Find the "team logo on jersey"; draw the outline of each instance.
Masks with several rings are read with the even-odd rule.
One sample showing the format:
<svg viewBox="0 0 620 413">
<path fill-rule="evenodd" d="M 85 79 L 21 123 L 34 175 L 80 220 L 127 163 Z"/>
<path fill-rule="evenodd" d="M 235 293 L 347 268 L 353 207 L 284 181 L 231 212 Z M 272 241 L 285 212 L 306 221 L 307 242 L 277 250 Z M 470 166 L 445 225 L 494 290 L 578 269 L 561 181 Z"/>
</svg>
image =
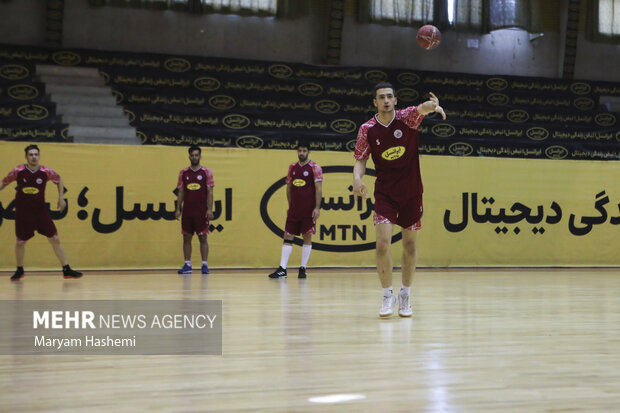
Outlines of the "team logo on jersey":
<svg viewBox="0 0 620 413">
<path fill-rule="evenodd" d="M 201 185 L 197 183 L 192 183 L 187 185 L 187 189 L 192 191 L 199 190 L 201 187 Z"/>
<path fill-rule="evenodd" d="M 398 159 L 404 155 L 405 151 L 405 147 L 403 146 L 396 146 L 398 147 L 393 147 L 388 149 L 382 153 L 381 157 L 386 160 L 390 161 Z"/>
<path fill-rule="evenodd" d="M 399 139 L 403 136 L 403 132 L 399 129 L 395 130 L 393 134 L 395 138 Z"/>
<path fill-rule="evenodd" d="M 305 180 L 301 179 L 294 179 L 292 183 L 294 186 L 299 187 L 305 186 L 306 182 Z"/>
<path fill-rule="evenodd" d="M 202 180 L 203 179 L 202 175 L 198 175 L 197 178 L 198 180 Z"/>
<path fill-rule="evenodd" d="M 41 178 L 37 178 L 36 181 L 36 183 L 40 185 L 43 182 Z"/>
<path fill-rule="evenodd" d="M 24 187 L 22 190 L 24 194 L 34 195 L 39 193 L 39 189 L 38 189 L 34 187 Z"/>
<path fill-rule="evenodd" d="M 308 176 L 309 174 L 309 172 L 308 171 L 304 171 L 303 174 L 304 176 Z"/>
</svg>

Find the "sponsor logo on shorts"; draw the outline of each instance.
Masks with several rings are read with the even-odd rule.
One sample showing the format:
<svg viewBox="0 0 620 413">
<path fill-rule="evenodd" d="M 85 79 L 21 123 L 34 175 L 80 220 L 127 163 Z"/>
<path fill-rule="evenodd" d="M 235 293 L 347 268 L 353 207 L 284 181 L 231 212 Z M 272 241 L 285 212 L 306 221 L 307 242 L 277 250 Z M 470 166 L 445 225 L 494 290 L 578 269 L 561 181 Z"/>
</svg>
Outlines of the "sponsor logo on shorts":
<svg viewBox="0 0 620 413">
<path fill-rule="evenodd" d="M 22 187 L 22 192 L 26 194 L 33 195 L 37 194 L 39 193 L 39 189 L 34 187 L 24 187 L 23 189 Z"/>
<path fill-rule="evenodd" d="M 292 184 L 297 187 L 301 187 L 306 185 L 306 181 L 302 179 L 296 179 L 292 181 Z"/>
<path fill-rule="evenodd" d="M 198 183 L 191 183 L 187 185 L 187 189 L 192 191 L 199 190 L 201 187 L 202 186 Z"/>
<path fill-rule="evenodd" d="M 386 150 L 382 153 L 381 157 L 389 161 L 395 160 L 400 158 L 404 155 L 406 150 L 404 146 L 396 146 L 398 147 L 393 147 Z"/>
</svg>

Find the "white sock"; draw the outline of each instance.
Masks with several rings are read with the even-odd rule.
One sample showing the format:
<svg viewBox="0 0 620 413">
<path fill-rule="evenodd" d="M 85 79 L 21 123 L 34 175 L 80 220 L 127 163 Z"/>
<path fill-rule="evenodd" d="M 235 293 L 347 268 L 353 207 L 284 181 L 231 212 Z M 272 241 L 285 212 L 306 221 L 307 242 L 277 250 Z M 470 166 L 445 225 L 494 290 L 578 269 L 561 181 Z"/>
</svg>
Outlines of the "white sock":
<svg viewBox="0 0 620 413">
<path fill-rule="evenodd" d="M 205 266 L 207 265 L 207 261 L 202 261 L 202 265 Z"/>
<path fill-rule="evenodd" d="M 191 261 L 187 260 L 189 261 L 185 261 L 185 263 L 186 265 L 191 267 Z"/>
<path fill-rule="evenodd" d="M 391 296 L 393 294 L 393 290 L 392 286 L 390 286 L 386 288 L 383 288 L 383 292 L 385 297 Z"/>
<path fill-rule="evenodd" d="M 307 267 L 307 265 L 311 252 L 312 248 L 312 244 L 306 245 L 305 243 L 302 248 L 301 268 L 302 267 Z"/>
<path fill-rule="evenodd" d="M 283 269 L 287 268 L 288 261 L 294 247 L 290 244 L 287 243 L 283 244 L 282 249 L 280 265 Z"/>
<path fill-rule="evenodd" d="M 412 287 L 408 287 L 402 286 L 401 289 L 405 294 L 409 295 L 410 293 L 410 288 Z"/>
</svg>

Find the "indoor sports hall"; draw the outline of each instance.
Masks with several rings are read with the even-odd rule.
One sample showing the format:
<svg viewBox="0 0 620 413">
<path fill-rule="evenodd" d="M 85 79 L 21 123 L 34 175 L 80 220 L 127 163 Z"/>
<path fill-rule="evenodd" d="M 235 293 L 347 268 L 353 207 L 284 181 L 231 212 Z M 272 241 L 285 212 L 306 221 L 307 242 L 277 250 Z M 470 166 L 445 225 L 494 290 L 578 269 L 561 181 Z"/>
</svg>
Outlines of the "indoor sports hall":
<svg viewBox="0 0 620 413">
<path fill-rule="evenodd" d="M 615 0 L 466 0 L 217 0 L 3 0 L 0 9 L 0 282 L 0 412 L 104 411 L 213 412 L 620 412 L 620 2 Z M 356 197 L 354 173 L 360 150 L 360 130 L 370 120 L 386 128 L 379 115 L 392 109 L 378 101 L 375 86 L 383 81 L 394 91 L 396 123 L 403 109 L 439 99 L 415 130 L 416 156 L 423 183 L 423 213 L 415 247 L 417 264 L 410 291 L 411 317 L 399 311 L 380 316 L 385 289 L 377 272 L 376 193 L 388 165 L 413 149 L 395 132 L 392 147 L 370 134 L 370 148 L 383 158 L 369 158 L 363 178 L 369 196 Z M 319 210 L 309 254 L 300 235 L 293 238 L 290 258 L 283 259 L 291 191 L 305 183 L 286 174 L 289 167 L 300 163 L 299 146 L 309 148 L 308 159 L 321 167 Z M 191 234 L 191 258 L 187 260 L 179 198 L 207 186 L 208 271 L 199 239 Z M 395 225 L 388 248 L 392 261 L 394 294 L 401 290 L 410 230 Z M 24 198 L 44 196 L 44 208 L 28 214 L 50 217 L 59 235 L 48 240 L 38 220 L 34 237 L 24 236 Z M 214 183 L 183 184 L 183 171 L 193 168 L 191 145 L 201 149 L 199 163 L 211 172 Z M 27 146 L 36 144 L 41 163 L 32 163 Z M 284 261 L 288 276 L 269 278 Z M 67 276 L 65 263 L 84 276 Z M 399 181 L 398 191 L 416 183 Z M 297 275 L 306 260 L 306 278 Z"/>
</svg>

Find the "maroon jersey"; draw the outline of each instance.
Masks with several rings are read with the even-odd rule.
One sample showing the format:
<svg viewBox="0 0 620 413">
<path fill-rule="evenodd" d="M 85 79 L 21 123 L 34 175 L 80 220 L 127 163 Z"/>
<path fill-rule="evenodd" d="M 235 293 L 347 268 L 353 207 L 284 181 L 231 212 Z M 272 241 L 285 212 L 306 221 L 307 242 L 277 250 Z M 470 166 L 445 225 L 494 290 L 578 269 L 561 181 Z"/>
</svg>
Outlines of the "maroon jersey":
<svg viewBox="0 0 620 413">
<path fill-rule="evenodd" d="M 45 190 L 48 180 L 58 185 L 60 180 L 60 176 L 52 170 L 41 165 L 35 171 L 31 171 L 24 163 L 14 168 L 2 181 L 3 185 L 7 185 L 15 180 L 17 184 L 16 203 L 16 213 L 19 214 L 31 212 L 36 213 L 46 210 L 45 205 Z"/>
<path fill-rule="evenodd" d="M 359 130 L 354 157 L 358 160 L 367 160 L 371 154 L 376 169 L 375 197 L 379 194 L 397 202 L 406 201 L 422 194 L 423 190 L 420 172 L 418 142 L 418 134 L 417 130 L 424 116 L 418 112 L 417 107 L 410 107 L 400 110 L 396 110 L 394 119 L 387 125 L 381 124 L 375 117 L 362 125 Z"/>
<path fill-rule="evenodd" d="M 316 198 L 315 182 L 323 181 L 322 169 L 319 165 L 312 161 L 308 161 L 303 167 L 299 162 L 294 162 L 289 166 L 286 183 L 291 185 L 291 199 L 289 207 L 288 215 L 294 217 L 306 217 L 311 216 L 316 204 Z"/>
<path fill-rule="evenodd" d="M 183 211 L 183 216 L 205 216 L 207 207 L 207 187 L 214 187 L 214 179 L 211 169 L 201 166 L 195 171 L 188 167 L 180 171 L 177 188 L 184 188 Z"/>
</svg>

